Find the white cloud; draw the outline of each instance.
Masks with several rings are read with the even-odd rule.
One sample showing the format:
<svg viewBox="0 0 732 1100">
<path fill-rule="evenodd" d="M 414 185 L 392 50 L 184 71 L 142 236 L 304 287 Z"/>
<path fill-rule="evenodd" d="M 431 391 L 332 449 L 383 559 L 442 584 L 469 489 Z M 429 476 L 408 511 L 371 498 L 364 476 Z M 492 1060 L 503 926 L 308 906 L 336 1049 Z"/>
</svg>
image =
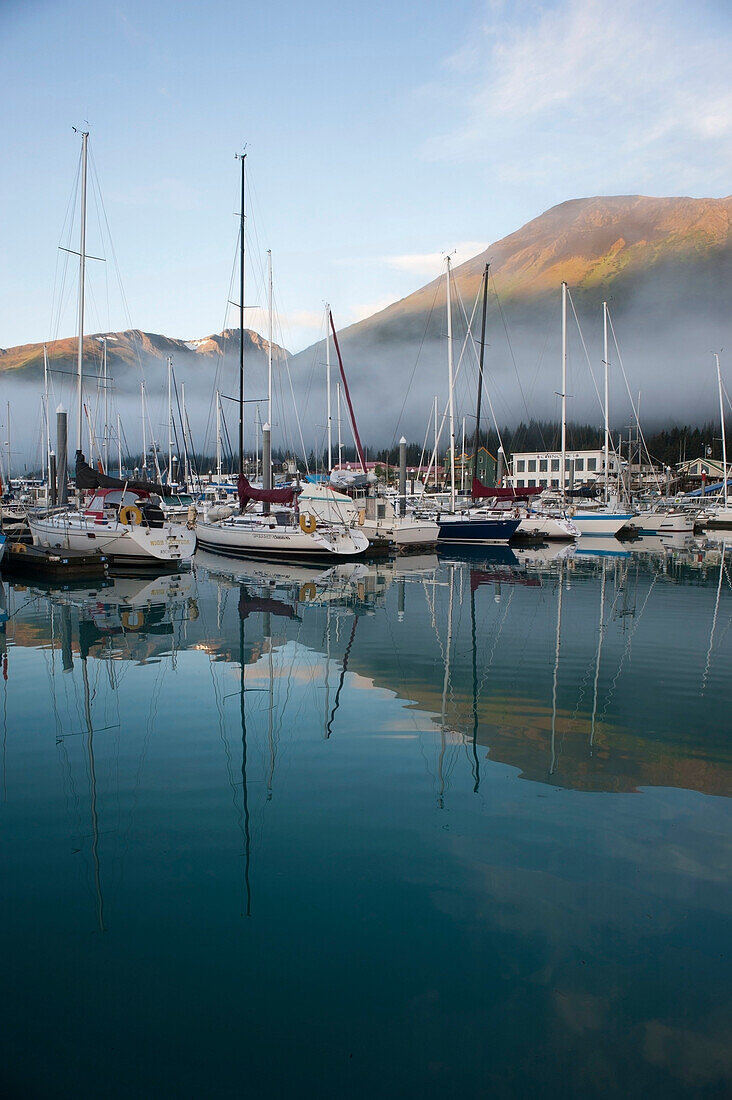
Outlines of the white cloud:
<svg viewBox="0 0 732 1100">
<path fill-rule="evenodd" d="M 732 85 L 728 60 L 732 37 L 732 24 L 723 4 L 672 5 L 659 0 L 562 0 L 558 4 L 546 1 L 529 4 L 488 3 L 483 25 L 469 45 L 444 60 L 442 82 L 424 90 L 424 96 L 454 106 L 458 124 L 430 140 L 423 151 L 429 159 L 481 160 L 491 164 L 500 183 L 533 172 L 540 184 L 542 174 L 555 180 L 573 179 L 567 194 L 588 193 L 588 181 L 596 177 L 600 193 L 611 183 L 623 190 L 622 181 L 652 182 L 658 193 L 677 193 L 680 187 L 722 184 L 732 173 L 732 145 L 719 143 L 732 132 Z"/>
</svg>

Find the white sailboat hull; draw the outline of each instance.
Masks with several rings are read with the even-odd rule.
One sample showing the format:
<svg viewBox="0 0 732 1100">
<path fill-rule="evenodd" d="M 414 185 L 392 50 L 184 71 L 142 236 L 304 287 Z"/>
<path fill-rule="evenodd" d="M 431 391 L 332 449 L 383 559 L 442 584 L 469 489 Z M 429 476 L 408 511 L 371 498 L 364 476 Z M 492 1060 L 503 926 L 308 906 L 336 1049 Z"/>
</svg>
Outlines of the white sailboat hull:
<svg viewBox="0 0 732 1100">
<path fill-rule="evenodd" d="M 554 517 L 537 512 L 530 512 L 521 519 L 516 533 L 516 537 L 569 541 L 577 538 L 580 532 L 572 520 Z"/>
<path fill-rule="evenodd" d="M 439 536 L 439 525 L 433 520 L 418 518 L 409 514 L 403 517 L 398 515 L 392 501 L 382 497 L 368 501 L 364 498 L 356 500 L 329 487 L 307 485 L 300 495 L 300 507 L 316 516 L 319 522 L 332 523 L 340 522 L 357 523 L 370 539 L 388 541 L 398 549 L 423 545 L 428 546 L 436 543 Z M 383 506 L 384 515 L 376 518 L 368 518 L 368 509 Z M 360 512 L 367 513 L 361 516 L 359 521 Z"/>
<path fill-rule="evenodd" d="M 732 528 L 732 507 L 720 507 L 710 510 L 708 518 L 704 520 L 703 526 L 709 528 Z"/>
<path fill-rule="evenodd" d="M 695 519 L 694 515 L 687 512 L 654 512 L 649 510 L 641 512 L 637 515 L 632 516 L 627 525 L 633 531 L 641 535 L 648 534 L 693 534 Z"/>
<path fill-rule="evenodd" d="M 198 522 L 197 529 L 198 544 L 202 550 L 234 557 L 246 557 L 314 559 L 355 557 L 361 555 L 368 547 L 368 539 L 362 532 L 344 528 L 317 528 L 313 533 L 303 532 L 299 526 L 268 525 L 245 517 L 232 517 L 216 523 Z"/>
<path fill-rule="evenodd" d="M 175 566 L 192 559 L 196 546 L 196 534 L 179 524 L 166 524 L 161 528 L 142 525 L 125 525 L 116 520 L 100 520 L 88 515 L 73 512 L 47 517 L 28 517 L 34 545 L 50 548 L 65 548 L 87 553 L 101 552 L 114 562 L 132 565 L 166 565 Z"/>
<path fill-rule="evenodd" d="M 633 519 L 631 513 L 608 513 L 600 511 L 589 511 L 585 512 L 575 512 L 571 517 L 571 521 L 578 529 L 581 536 L 604 536 L 613 537 Z"/>
</svg>

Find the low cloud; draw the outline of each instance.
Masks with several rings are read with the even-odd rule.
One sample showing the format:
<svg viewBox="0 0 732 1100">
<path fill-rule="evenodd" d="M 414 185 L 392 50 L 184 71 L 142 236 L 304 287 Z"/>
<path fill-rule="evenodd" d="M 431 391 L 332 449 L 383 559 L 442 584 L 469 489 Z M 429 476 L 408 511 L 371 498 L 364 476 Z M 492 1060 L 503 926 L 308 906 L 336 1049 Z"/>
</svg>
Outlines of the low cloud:
<svg viewBox="0 0 732 1100">
<path fill-rule="evenodd" d="M 384 257 L 384 261 L 389 267 L 425 278 L 434 278 L 440 275 L 445 263 L 445 255 L 450 254 L 454 265 L 460 264 L 485 250 L 488 246 L 488 242 L 474 241 L 467 241 L 458 243 L 449 251 L 414 254 L 407 254 Z"/>
</svg>

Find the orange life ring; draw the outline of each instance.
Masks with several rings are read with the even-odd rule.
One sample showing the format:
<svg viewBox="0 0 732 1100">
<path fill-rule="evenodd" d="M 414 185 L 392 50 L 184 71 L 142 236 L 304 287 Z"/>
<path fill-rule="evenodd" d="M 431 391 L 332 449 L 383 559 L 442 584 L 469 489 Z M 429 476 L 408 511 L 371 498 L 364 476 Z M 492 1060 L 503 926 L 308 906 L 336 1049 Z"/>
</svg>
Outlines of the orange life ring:
<svg viewBox="0 0 732 1100">
<path fill-rule="evenodd" d="M 317 521 L 315 516 L 311 514 L 301 514 L 299 520 L 300 529 L 303 533 L 312 534 L 315 532 L 317 525 Z"/>
<path fill-rule="evenodd" d="M 119 520 L 121 524 L 133 526 L 141 524 L 143 517 L 140 508 L 135 505 L 121 507 L 119 514 Z"/>
<path fill-rule="evenodd" d="M 307 582 L 300 587 L 299 594 L 299 601 L 311 600 L 315 598 L 317 594 L 316 585 L 312 582 Z"/>
<path fill-rule="evenodd" d="M 137 632 L 144 626 L 145 621 L 145 617 L 142 610 L 135 609 L 133 610 L 127 610 L 120 613 L 121 624 L 126 631 Z"/>
</svg>

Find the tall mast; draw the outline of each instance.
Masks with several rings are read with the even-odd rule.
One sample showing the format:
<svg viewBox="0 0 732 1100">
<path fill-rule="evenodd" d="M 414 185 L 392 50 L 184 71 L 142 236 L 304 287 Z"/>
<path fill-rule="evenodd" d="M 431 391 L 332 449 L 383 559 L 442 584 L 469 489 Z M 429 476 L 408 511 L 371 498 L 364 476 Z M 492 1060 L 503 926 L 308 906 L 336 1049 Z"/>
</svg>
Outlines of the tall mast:
<svg viewBox="0 0 732 1100">
<path fill-rule="evenodd" d="M 222 475 L 222 455 L 221 432 L 221 396 L 218 390 L 216 392 L 216 457 L 217 479 L 220 483 Z"/>
<path fill-rule="evenodd" d="M 450 458 L 451 469 L 450 474 L 450 512 L 454 511 L 455 507 L 455 438 L 454 399 L 453 388 L 454 384 L 453 371 L 452 326 L 451 311 L 451 284 L 450 280 L 451 264 L 449 255 L 446 260 L 447 339 L 448 343 L 448 371 L 449 405 Z"/>
<path fill-rule="evenodd" d="M 723 477 L 723 498 L 725 510 L 728 506 L 727 466 L 726 447 L 725 418 L 724 410 L 723 393 L 719 357 L 719 353 L 714 353 L 716 365 L 719 395 L 721 427 L 722 451 Z"/>
<path fill-rule="evenodd" d="M 169 414 L 168 423 L 168 433 L 169 437 L 168 448 L 168 464 L 167 481 L 169 487 L 172 483 L 173 436 L 174 427 L 173 422 L 172 393 L 172 357 L 167 357 L 168 373 L 168 410 Z"/>
<path fill-rule="evenodd" d="M 48 382 L 48 364 L 47 347 L 45 343 L 43 347 L 44 363 L 44 395 L 45 417 L 45 429 L 46 467 L 49 479 L 48 484 L 50 491 L 50 463 L 51 447 L 50 428 L 49 405 Z"/>
<path fill-rule="evenodd" d="M 331 373 L 330 350 L 330 339 L 329 326 L 330 306 L 326 302 L 326 388 L 327 410 L 327 439 L 328 473 L 333 469 L 332 459 L 332 426 L 331 403 Z"/>
<path fill-rule="evenodd" d="M 241 193 L 240 216 L 240 259 L 239 304 L 239 333 L 240 337 L 239 360 L 239 421 L 238 428 L 239 460 L 238 471 L 241 475 L 244 469 L 243 458 L 244 435 L 243 430 L 244 401 L 244 304 L 245 282 L 245 171 L 246 153 L 236 156 L 241 162 Z"/>
<path fill-rule="evenodd" d="M 140 382 L 141 392 L 141 404 L 142 426 L 142 464 L 143 480 L 146 476 L 147 462 L 146 422 L 145 424 L 145 395 L 144 380 Z"/>
<path fill-rule="evenodd" d="M 341 425 L 341 388 L 340 381 L 337 385 L 337 443 L 338 463 L 339 469 L 342 462 Z"/>
<path fill-rule="evenodd" d="M 567 283 L 563 281 L 562 286 L 562 381 L 561 404 L 561 470 L 560 483 L 562 500 L 565 496 L 566 486 L 566 394 L 567 372 Z"/>
<path fill-rule="evenodd" d="M 272 353 L 273 331 L 273 280 L 272 257 L 271 250 L 268 250 L 268 295 L 269 299 L 268 303 L 269 321 L 268 356 L 268 413 L 267 420 L 271 429 L 272 421 Z"/>
<path fill-rule="evenodd" d="M 105 335 L 103 339 L 103 374 L 104 396 L 104 421 L 102 447 L 103 453 L 103 468 L 106 475 L 108 472 L 108 386 L 107 363 L 107 339 Z"/>
<path fill-rule="evenodd" d="M 480 433 L 482 394 L 484 361 L 485 336 L 487 308 L 487 295 L 489 272 L 489 264 L 485 264 L 483 286 L 482 320 L 481 337 L 479 356 L 479 370 L 477 396 L 476 424 L 474 442 L 473 478 L 477 480 L 478 472 L 478 453 Z"/>
<path fill-rule="evenodd" d="M 608 335 L 608 309 L 607 302 L 603 302 L 604 338 L 604 402 L 605 432 L 604 451 L 605 481 L 604 502 L 608 504 L 609 474 L 609 358 Z"/>
<path fill-rule="evenodd" d="M 118 450 L 118 475 L 121 480 L 122 478 L 122 449 L 121 440 L 120 419 L 119 412 L 117 415 L 117 428 Z"/>
<path fill-rule="evenodd" d="M 190 472 L 189 453 L 187 437 L 187 417 L 185 401 L 185 383 L 181 381 L 181 422 L 183 449 L 184 453 L 183 460 L 183 476 L 182 480 L 187 483 L 189 478 Z"/>
<path fill-rule="evenodd" d="M 364 474 L 367 474 L 366 460 L 357 426 L 349 389 L 344 368 L 332 312 L 329 311 L 330 326 L 339 366 L 340 375 L 349 412 L 354 439 L 359 460 Z"/>
<path fill-rule="evenodd" d="M 434 443 L 435 465 L 434 475 L 435 489 L 437 486 L 438 481 L 437 477 L 438 455 L 439 434 L 438 429 L 438 395 L 435 395 L 434 402 Z"/>
<path fill-rule="evenodd" d="M 77 450 L 82 451 L 82 433 L 83 417 L 82 394 L 84 317 L 85 297 L 86 221 L 87 175 L 87 146 L 89 133 L 82 131 L 81 212 L 80 251 L 79 311 L 77 365 Z"/>
</svg>

